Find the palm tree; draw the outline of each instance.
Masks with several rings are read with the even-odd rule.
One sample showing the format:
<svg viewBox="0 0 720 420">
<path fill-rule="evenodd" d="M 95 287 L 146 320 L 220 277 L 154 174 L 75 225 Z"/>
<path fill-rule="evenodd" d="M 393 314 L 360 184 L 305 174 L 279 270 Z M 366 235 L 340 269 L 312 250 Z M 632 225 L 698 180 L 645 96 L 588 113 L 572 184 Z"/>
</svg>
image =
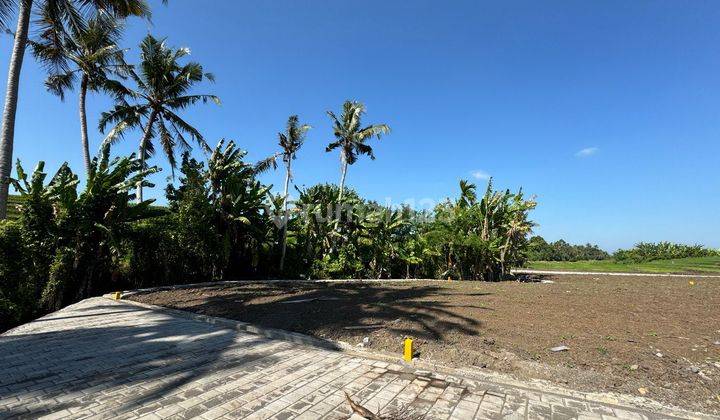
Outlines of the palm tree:
<svg viewBox="0 0 720 420">
<path fill-rule="evenodd" d="M 12 162 L 15 119 L 18 95 L 19 81 L 27 40 L 31 10 L 33 0 L 19 0 L 18 7 L 18 20 L 9 67 L 4 110 L 2 118 L 2 131 L 0 131 L 0 220 L 5 219 L 7 214 L 7 203 Z"/>
<path fill-rule="evenodd" d="M 288 219 L 289 219 L 288 197 L 289 183 L 292 178 L 291 165 L 292 160 L 296 159 L 296 153 L 304 143 L 306 134 L 312 126 L 306 124 L 300 125 L 299 120 L 297 115 L 293 115 L 288 118 L 287 127 L 285 133 L 278 133 L 279 144 L 283 151 L 271 157 L 267 160 L 258 165 L 261 169 L 266 162 L 272 162 L 273 166 L 277 157 L 281 156 L 286 169 L 286 175 L 284 184 L 283 201 L 283 208 L 284 214 L 283 219 L 282 242 L 280 265 L 280 271 L 283 271 L 286 252 Z"/>
<path fill-rule="evenodd" d="M 80 77 L 79 98 L 79 112 L 82 150 L 86 172 L 90 172 L 91 161 L 89 147 L 86 112 L 86 98 L 88 89 L 96 92 L 103 89 L 108 83 L 108 74 L 113 73 L 122 77 L 127 73 L 128 66 L 124 63 L 123 52 L 117 45 L 122 31 L 122 23 L 106 14 L 100 14 L 88 20 L 87 25 L 81 28 L 70 28 L 69 33 L 58 42 L 52 34 L 44 33 L 40 41 L 31 43 L 35 57 L 49 68 L 51 72 L 45 83 L 48 90 L 64 100 L 65 91 L 72 88 L 79 74 Z M 41 19 L 49 20 L 50 16 L 44 13 Z"/>
<path fill-rule="evenodd" d="M 385 124 L 381 124 L 371 125 L 361 128 L 361 119 L 366 110 L 365 106 L 361 102 L 347 100 L 344 104 L 342 113 L 339 118 L 331 111 L 327 111 L 327 113 L 333 121 L 333 129 L 336 140 L 327 146 L 326 153 L 340 147 L 341 171 L 340 190 L 338 200 L 339 204 L 342 200 L 348 165 L 352 165 L 357 161 L 358 155 L 364 154 L 370 156 L 371 159 L 375 159 L 372 147 L 366 144 L 367 140 L 373 137 L 380 139 L 382 135 L 390 132 L 390 128 Z"/>
<path fill-rule="evenodd" d="M 9 183 L 11 172 L 15 124 L 20 76 L 27 43 L 31 16 L 34 0 L 17 0 L 17 13 L 18 17 L 9 66 L 4 109 L 2 119 L 2 129 L 0 133 L 0 220 L 6 218 Z M 129 16 L 149 17 L 150 13 L 146 0 L 39 0 L 38 5 L 41 9 L 48 8 L 53 18 L 51 28 L 42 28 L 61 33 L 69 26 L 82 27 L 82 12 L 102 10 L 117 18 L 125 18 Z M 5 17 L 9 16 L 14 5 L 12 0 L 0 0 L 0 26 L 5 27 Z"/>
<path fill-rule="evenodd" d="M 152 140 L 157 137 L 174 173 L 176 165 L 175 148 L 179 147 L 184 150 L 190 150 L 191 146 L 185 136 L 186 135 L 206 151 L 210 149 L 199 131 L 177 115 L 176 111 L 182 110 L 199 101 L 207 102 L 211 100 L 219 104 L 219 98 L 213 95 L 199 94 L 188 94 L 191 88 L 205 78 L 214 81 L 212 74 L 203 72 L 203 67 L 194 61 L 181 66 L 178 61 L 191 52 L 186 48 L 173 49 L 167 46 L 164 39 L 157 39 L 148 34 L 141 43 L 141 62 L 136 70 L 129 70 L 129 76 L 137 86 L 137 90 L 130 89 L 115 81 L 110 83 L 109 87 L 118 96 L 119 102 L 111 111 L 102 113 L 99 124 L 100 131 L 104 132 L 108 124 L 115 124 L 105 141 L 111 143 L 120 138 L 127 129 L 142 127 L 143 133 L 139 145 L 139 158 L 144 165 L 147 155 L 152 155 L 155 149 Z M 137 184 L 137 201 L 142 202 L 142 184 Z M 136 103 L 128 103 L 126 98 L 134 99 Z"/>
</svg>

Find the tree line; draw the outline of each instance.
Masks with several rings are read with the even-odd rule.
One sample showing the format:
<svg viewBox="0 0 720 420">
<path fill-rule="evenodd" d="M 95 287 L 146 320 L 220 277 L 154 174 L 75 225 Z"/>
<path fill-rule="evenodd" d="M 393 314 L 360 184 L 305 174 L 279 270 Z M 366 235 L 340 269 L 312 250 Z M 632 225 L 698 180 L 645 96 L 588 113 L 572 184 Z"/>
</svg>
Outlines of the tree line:
<svg viewBox="0 0 720 420">
<path fill-rule="evenodd" d="M 720 250 L 715 250 L 699 245 L 689 245 L 666 242 L 651 243 L 643 242 L 638 243 L 629 249 L 619 249 L 611 254 L 592 244 L 572 245 L 563 240 L 548 242 L 540 236 L 533 236 L 528 240 L 527 253 L 527 260 L 532 261 L 573 261 L 606 260 L 611 259 L 623 263 L 637 263 L 661 260 L 700 257 L 713 257 L 720 256 Z"/>
<path fill-rule="evenodd" d="M 528 248 L 528 259 L 531 261 L 573 261 L 596 260 L 604 260 L 612 257 L 609 253 L 592 244 L 576 245 L 571 244 L 561 239 L 554 242 L 548 242 L 540 236 L 534 236 L 529 239 Z"/>
<path fill-rule="evenodd" d="M 640 242 L 630 249 L 621 249 L 615 252 L 613 257 L 616 261 L 632 263 L 684 258 L 711 257 L 720 257 L 720 250 L 711 249 L 701 245 L 692 245 L 678 244 L 665 241 L 656 243 Z"/>
</svg>

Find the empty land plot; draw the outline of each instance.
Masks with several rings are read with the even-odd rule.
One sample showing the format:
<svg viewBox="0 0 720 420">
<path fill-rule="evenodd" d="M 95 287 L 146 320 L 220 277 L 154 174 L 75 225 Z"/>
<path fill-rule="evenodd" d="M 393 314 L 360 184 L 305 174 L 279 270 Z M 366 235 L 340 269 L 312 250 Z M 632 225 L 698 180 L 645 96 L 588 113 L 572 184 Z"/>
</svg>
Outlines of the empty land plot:
<svg viewBox="0 0 720 420">
<path fill-rule="evenodd" d="M 368 336 L 371 350 L 400 354 L 403 337 L 415 337 L 417 356 L 455 367 L 474 366 L 512 374 L 522 379 L 533 378 L 549 380 L 570 388 L 592 392 L 611 391 L 644 396 L 690 409 L 720 414 L 720 279 L 696 279 L 665 277 L 573 276 L 546 277 L 554 283 L 506 282 L 442 282 L 434 281 L 363 283 L 253 283 L 214 288 L 183 289 L 139 294 L 130 298 L 142 302 L 244 321 L 356 344 Z M 562 345 L 569 347 L 566 351 L 554 352 L 549 349 Z"/>
</svg>

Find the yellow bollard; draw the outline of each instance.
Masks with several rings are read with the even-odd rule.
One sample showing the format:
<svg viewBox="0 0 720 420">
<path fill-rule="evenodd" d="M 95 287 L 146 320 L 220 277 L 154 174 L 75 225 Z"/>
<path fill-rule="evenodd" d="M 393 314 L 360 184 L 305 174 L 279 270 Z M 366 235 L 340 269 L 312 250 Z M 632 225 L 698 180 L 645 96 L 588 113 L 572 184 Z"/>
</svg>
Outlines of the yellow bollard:
<svg viewBox="0 0 720 420">
<path fill-rule="evenodd" d="M 113 297 L 116 300 L 120 300 L 121 298 L 121 292 L 117 291 L 118 292 L 114 292 Z"/>
<path fill-rule="evenodd" d="M 411 362 L 413 357 L 413 340 L 410 338 L 406 338 L 404 341 L 404 348 L 403 359 L 407 362 Z"/>
</svg>

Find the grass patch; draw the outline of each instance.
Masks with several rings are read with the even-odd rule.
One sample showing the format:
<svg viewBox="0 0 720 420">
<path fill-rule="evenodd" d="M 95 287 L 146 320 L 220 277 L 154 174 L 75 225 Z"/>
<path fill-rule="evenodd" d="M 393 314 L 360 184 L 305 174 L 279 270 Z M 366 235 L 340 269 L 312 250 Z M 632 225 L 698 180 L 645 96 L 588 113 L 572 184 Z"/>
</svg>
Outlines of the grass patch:
<svg viewBox="0 0 720 420">
<path fill-rule="evenodd" d="M 697 257 L 693 258 L 688 258 L 665 260 L 660 260 L 642 263 L 622 263 L 612 260 L 567 262 L 559 261 L 537 261 L 528 263 L 526 268 L 541 270 L 587 271 L 624 272 L 655 273 L 720 273 L 720 257 Z"/>
</svg>

